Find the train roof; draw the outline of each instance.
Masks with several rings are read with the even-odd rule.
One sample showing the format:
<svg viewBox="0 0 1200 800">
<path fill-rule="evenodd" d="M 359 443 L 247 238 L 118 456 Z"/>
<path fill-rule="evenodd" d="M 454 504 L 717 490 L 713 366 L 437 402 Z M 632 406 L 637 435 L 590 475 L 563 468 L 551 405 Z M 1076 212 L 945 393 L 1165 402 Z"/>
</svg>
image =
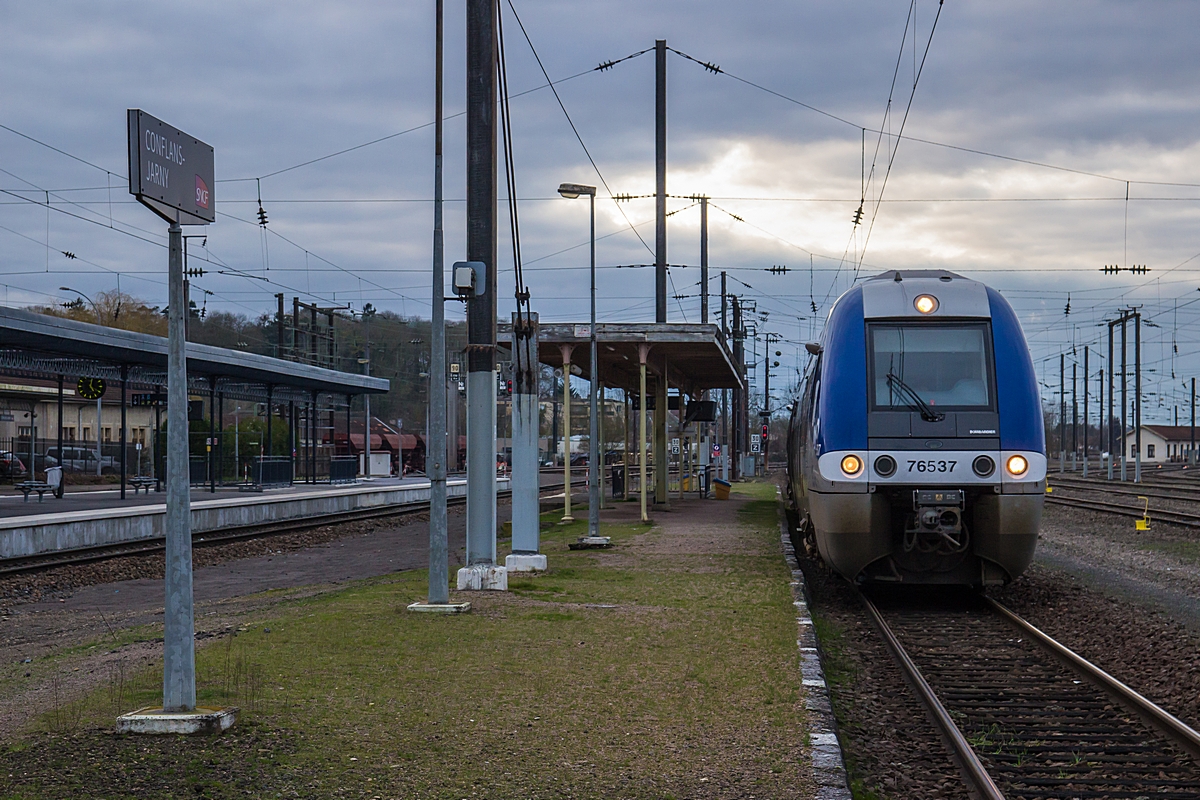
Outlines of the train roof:
<svg viewBox="0 0 1200 800">
<path fill-rule="evenodd" d="M 986 285 L 946 270 L 891 270 L 867 279 L 862 284 L 864 318 L 990 318 L 991 308 Z M 922 295 L 932 296 L 936 301 L 936 309 L 925 314 L 917 310 L 915 301 Z"/>
</svg>

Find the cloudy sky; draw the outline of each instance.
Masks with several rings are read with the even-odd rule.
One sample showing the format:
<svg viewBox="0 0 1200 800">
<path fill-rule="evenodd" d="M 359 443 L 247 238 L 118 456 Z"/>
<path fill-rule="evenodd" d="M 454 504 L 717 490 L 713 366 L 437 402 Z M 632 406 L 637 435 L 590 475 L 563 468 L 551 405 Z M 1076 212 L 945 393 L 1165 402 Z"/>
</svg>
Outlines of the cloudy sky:
<svg viewBox="0 0 1200 800">
<path fill-rule="evenodd" d="M 1057 385 L 1058 354 L 1100 344 L 1104 320 L 1125 304 L 1143 305 L 1148 421 L 1166 421 L 1188 396 L 1182 384 L 1200 371 L 1200 58 L 1195 47 L 1200 5 L 1188 2 L 979 2 L 968 0 L 899 2 L 560 2 L 512 0 L 546 70 L 561 98 L 601 174 L 591 166 L 505 1 L 504 18 L 510 84 L 513 126 L 523 252 L 535 308 L 549 321 L 587 318 L 587 205 L 555 196 L 559 182 L 606 183 L 613 193 L 640 195 L 653 192 L 653 53 L 643 54 L 602 72 L 594 67 L 652 47 L 655 39 L 726 72 L 717 75 L 673 52 L 669 57 L 668 192 L 710 195 L 712 294 L 720 272 L 768 318 L 759 326 L 784 338 L 778 384 L 786 384 L 831 302 L 858 277 L 889 268 L 949 268 L 1000 288 L 1019 311 L 1045 382 Z M 155 304 L 165 304 L 165 226 L 127 195 L 125 108 L 140 107 L 216 147 L 218 221 L 188 247 L 210 272 L 193 283 L 209 307 L 255 315 L 271 309 L 274 294 L 428 315 L 432 231 L 433 2 L 3 2 L 6 38 L 0 68 L 0 302 L 19 305 L 70 300 L 62 285 L 90 294 L 118 287 Z M 653 200 L 615 203 L 602 188 L 597 207 L 600 317 L 611 322 L 653 319 L 653 271 Z M 448 262 L 464 253 L 464 22 L 461 2 L 448 2 L 446 31 L 446 217 Z M 698 321 L 699 209 L 688 199 L 672 199 L 669 229 L 673 321 Z M 501 317 L 511 311 L 512 258 L 506 236 L 501 241 Z M 1147 275 L 1102 275 L 1105 265 L 1147 264 Z M 270 221 L 265 233 L 254 221 L 259 194 Z M 863 224 L 850 221 L 865 196 Z"/>
</svg>

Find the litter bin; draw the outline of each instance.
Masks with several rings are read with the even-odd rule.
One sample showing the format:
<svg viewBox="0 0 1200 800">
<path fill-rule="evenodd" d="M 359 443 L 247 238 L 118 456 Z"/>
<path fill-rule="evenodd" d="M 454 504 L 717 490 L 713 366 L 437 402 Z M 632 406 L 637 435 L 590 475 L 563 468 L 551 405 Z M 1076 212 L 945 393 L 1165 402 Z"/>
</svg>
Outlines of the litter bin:
<svg viewBox="0 0 1200 800">
<path fill-rule="evenodd" d="M 49 467 L 45 470 L 46 478 L 46 483 L 53 487 L 53 493 L 55 497 L 61 499 L 63 495 L 62 466 Z"/>
<path fill-rule="evenodd" d="M 720 500 L 728 500 L 730 495 L 730 483 L 721 479 L 713 479 L 713 491 L 715 499 Z"/>
<path fill-rule="evenodd" d="M 611 469 L 611 476 L 612 496 L 614 499 L 626 497 L 625 486 L 625 469 L 623 465 L 613 465 Z"/>
</svg>

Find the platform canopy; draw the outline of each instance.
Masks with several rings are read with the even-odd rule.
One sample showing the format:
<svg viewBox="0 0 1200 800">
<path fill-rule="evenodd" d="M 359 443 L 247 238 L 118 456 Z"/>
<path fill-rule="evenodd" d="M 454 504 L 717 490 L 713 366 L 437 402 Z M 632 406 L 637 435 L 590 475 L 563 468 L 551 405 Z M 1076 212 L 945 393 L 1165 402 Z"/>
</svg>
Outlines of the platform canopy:
<svg viewBox="0 0 1200 800">
<path fill-rule="evenodd" d="M 639 349 L 646 345 L 648 373 L 660 377 L 665 375 L 668 384 L 694 396 L 707 389 L 729 389 L 744 388 L 744 384 L 717 325 L 676 323 L 602 323 L 597 325 L 599 377 L 603 385 L 637 392 L 639 384 Z M 586 324 L 551 323 L 539 325 L 539 362 L 561 369 L 563 362 L 563 345 L 570 348 L 570 363 L 580 368 L 582 378 L 591 380 L 590 346 L 590 327 Z M 511 325 L 499 325 L 498 340 L 500 345 L 511 347 Z"/>
<path fill-rule="evenodd" d="M 131 384 L 146 386 L 166 386 L 168 340 L 164 337 L 118 329 L 0 306 L 0 373 L 45 379 L 95 377 L 118 382 L 124 373 Z M 274 401 L 311 401 L 315 393 L 344 398 L 349 395 L 387 393 L 389 380 L 338 371 L 241 351 L 193 343 L 186 344 L 189 392 L 206 395 L 214 389 L 229 396 L 250 400 L 266 400 L 269 391 Z"/>
</svg>

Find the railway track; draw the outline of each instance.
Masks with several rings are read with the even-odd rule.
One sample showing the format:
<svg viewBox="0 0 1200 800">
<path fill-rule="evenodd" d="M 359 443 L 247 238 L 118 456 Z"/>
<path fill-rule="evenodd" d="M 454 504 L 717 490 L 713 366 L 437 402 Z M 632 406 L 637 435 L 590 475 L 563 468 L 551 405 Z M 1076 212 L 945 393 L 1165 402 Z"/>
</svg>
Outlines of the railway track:
<svg viewBox="0 0 1200 800">
<path fill-rule="evenodd" d="M 1063 497 L 1048 493 L 1045 498 L 1048 503 L 1104 512 L 1134 518 L 1142 518 L 1144 513 L 1143 508 L 1122 505 L 1095 500 Z M 1150 515 L 1153 520 L 1171 523 L 1187 527 L 1200 528 L 1200 514 L 1154 509 Z"/>
<path fill-rule="evenodd" d="M 412 503 L 396 504 L 273 522 L 231 527 L 192 534 L 193 547 L 213 546 L 337 524 L 394 516 L 406 516 L 427 511 L 429 507 L 428 500 Z M 0 577 L 39 571 L 57 567 L 82 564 L 121 557 L 153 554 L 165 551 L 165 538 L 158 537 L 141 541 L 74 549 L 39 555 L 0 559 Z M 562 490 L 563 483 L 542 485 L 541 492 Z M 465 504 L 465 498 L 448 498 L 447 505 L 454 506 Z M 511 491 L 502 491 L 497 494 L 502 497 L 511 495 Z M 572 486 L 581 485 L 585 481 L 573 479 Z"/>
<path fill-rule="evenodd" d="M 1087 480 L 1075 478 L 1052 477 L 1048 481 L 1055 489 L 1099 492 L 1112 495 L 1136 496 L 1145 496 L 1154 499 L 1162 499 L 1189 502 L 1200 502 L 1200 486 L 1193 487 L 1180 485 L 1166 486 L 1156 483 L 1144 483 L 1140 484 Z"/>
<path fill-rule="evenodd" d="M 1200 798 L 1200 733 L 995 602 L 979 597 L 960 594 L 914 603 L 911 594 L 900 604 L 861 596 L 872 621 L 949 745 L 974 795 L 989 800 L 1025 798 Z"/>
</svg>

